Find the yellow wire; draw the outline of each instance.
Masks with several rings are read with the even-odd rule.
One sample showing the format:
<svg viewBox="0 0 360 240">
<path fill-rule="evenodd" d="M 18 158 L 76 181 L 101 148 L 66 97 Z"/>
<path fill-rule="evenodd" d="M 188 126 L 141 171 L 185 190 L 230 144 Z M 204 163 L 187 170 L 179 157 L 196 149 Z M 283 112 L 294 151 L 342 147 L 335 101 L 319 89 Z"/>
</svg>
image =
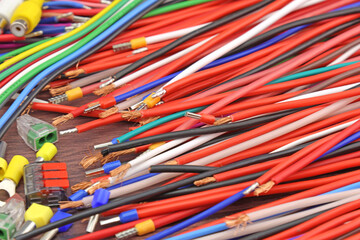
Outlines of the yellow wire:
<svg viewBox="0 0 360 240">
<path fill-rule="evenodd" d="M 12 65 L 33 54 L 61 41 L 66 39 L 66 38 L 70 37 L 84 29 L 89 26 L 100 18 L 105 14 L 113 7 L 121 1 L 122 0 L 115 0 L 108 6 L 100 12 L 97 14 L 84 24 L 78 28 L 74 29 L 74 30 L 63 35 L 55 38 L 49 41 L 39 45 L 24 52 L 16 56 L 5 61 L 4 63 L 0 64 L 0 71 L 1 71 Z"/>
</svg>

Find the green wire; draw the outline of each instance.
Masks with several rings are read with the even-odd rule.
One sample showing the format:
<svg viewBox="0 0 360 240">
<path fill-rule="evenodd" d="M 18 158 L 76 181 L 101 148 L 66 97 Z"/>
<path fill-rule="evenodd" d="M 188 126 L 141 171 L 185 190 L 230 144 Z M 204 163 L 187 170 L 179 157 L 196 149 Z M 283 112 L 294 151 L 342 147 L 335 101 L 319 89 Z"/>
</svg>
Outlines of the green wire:
<svg viewBox="0 0 360 240">
<path fill-rule="evenodd" d="M 88 27 L 68 38 L 55 44 L 44 49 L 34 54 L 23 60 L 15 65 L 12 66 L 0 74 L 0 81 L 2 80 L 12 73 L 16 71 L 22 67 L 45 55 L 46 54 L 59 48 L 82 37 L 97 27 L 102 23 L 112 16 L 117 11 L 129 1 L 130 0 L 125 0 L 127 1 L 122 1 L 113 8 L 111 9 L 99 19 Z"/>
<path fill-rule="evenodd" d="M 146 18 L 154 16 L 159 15 L 178 10 L 196 5 L 198 5 L 206 2 L 215 1 L 213 0 L 190 0 L 192 1 L 188 1 L 177 3 L 163 7 L 158 8 L 153 10 L 146 14 L 143 18 Z M 53 37 L 53 38 L 49 38 L 41 41 L 30 44 L 12 51 L 0 57 L 0 63 L 4 62 L 5 60 L 15 56 L 21 53 L 39 45 L 52 39 L 57 37 Z"/>
<path fill-rule="evenodd" d="M 186 110 L 169 115 L 149 123 L 140 127 L 121 136 L 117 138 L 116 138 L 119 143 L 123 142 L 137 135 L 153 128 L 162 124 L 179 118 L 185 116 L 186 112 L 198 112 L 204 109 L 206 107 L 198 107 L 196 108 L 191 108 L 193 109 Z"/>
<path fill-rule="evenodd" d="M 55 63 L 60 60 L 79 49 L 93 39 L 98 35 L 109 27 L 128 12 L 143 1 L 141 0 L 135 0 L 128 5 L 123 8 L 119 13 L 117 13 L 108 20 L 86 36 L 80 40 L 74 45 L 70 48 L 58 55 L 50 59 L 44 63 L 38 66 L 22 77 L 17 81 L 0 96 L 0 104 L 14 91 L 20 86 L 25 83 L 33 77 L 39 72 Z M 125 2 L 121 2 L 123 6 Z M 52 47 L 57 48 L 55 46 L 56 44 Z M 69 37 L 68 41 L 71 41 Z"/>
<path fill-rule="evenodd" d="M 289 81 L 310 76 L 315 75 L 333 70 L 343 67 L 360 62 L 360 61 L 352 61 L 354 62 L 350 62 L 338 64 L 320 68 L 310 70 L 298 73 L 280 78 L 272 81 L 265 85 L 280 83 Z"/>
<path fill-rule="evenodd" d="M 162 7 L 155 9 L 151 11 L 142 18 L 146 18 L 174 11 L 181 9 L 190 7 L 196 5 L 212 1 L 214 0 L 188 0 L 190 1 L 185 1 Z"/>
</svg>

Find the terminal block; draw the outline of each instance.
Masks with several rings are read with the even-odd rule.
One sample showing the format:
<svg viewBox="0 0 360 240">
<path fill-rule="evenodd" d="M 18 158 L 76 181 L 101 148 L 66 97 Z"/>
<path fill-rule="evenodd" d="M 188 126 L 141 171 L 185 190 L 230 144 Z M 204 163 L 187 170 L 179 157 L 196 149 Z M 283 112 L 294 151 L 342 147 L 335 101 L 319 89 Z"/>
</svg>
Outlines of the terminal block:
<svg viewBox="0 0 360 240">
<path fill-rule="evenodd" d="M 66 188 L 69 188 L 69 183 L 66 165 L 65 163 L 57 162 L 36 162 L 26 165 L 24 168 L 24 181 L 26 200 L 26 205 L 29 206 L 33 203 L 36 203 L 52 207 L 59 207 L 59 201 L 66 201 L 67 199 L 65 192 Z"/>
<path fill-rule="evenodd" d="M 56 128 L 50 124 L 39 119 L 32 117 L 27 114 L 20 116 L 17 120 L 17 126 L 18 132 L 27 145 L 35 151 L 37 151 L 47 142 L 54 143 L 58 141 L 58 134 Z"/>
</svg>

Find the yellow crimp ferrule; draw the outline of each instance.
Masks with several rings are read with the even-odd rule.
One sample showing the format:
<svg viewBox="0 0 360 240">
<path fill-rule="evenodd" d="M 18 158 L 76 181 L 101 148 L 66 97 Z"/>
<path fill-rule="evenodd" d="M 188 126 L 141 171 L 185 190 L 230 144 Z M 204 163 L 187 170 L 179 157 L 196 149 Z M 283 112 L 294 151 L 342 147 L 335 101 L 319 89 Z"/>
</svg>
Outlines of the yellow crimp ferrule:
<svg viewBox="0 0 360 240">
<path fill-rule="evenodd" d="M 143 103 L 147 105 L 148 108 L 153 108 L 159 101 L 160 103 L 161 98 L 160 97 L 156 97 L 154 98 L 151 96 L 155 93 L 150 94 L 147 98 L 146 97 L 143 101 Z"/>
<path fill-rule="evenodd" d="M 130 40 L 131 47 L 133 50 L 138 49 L 144 47 L 146 47 L 147 46 L 146 39 L 145 37 L 141 37 L 139 38 L 138 38 Z"/>
<path fill-rule="evenodd" d="M 3 180 L 5 172 L 6 172 L 8 166 L 7 162 L 4 158 L 0 158 L 0 180 Z"/>
<path fill-rule="evenodd" d="M 6 171 L 4 175 L 4 178 L 10 179 L 16 183 L 17 184 L 18 184 L 23 175 L 23 170 L 25 165 L 29 164 L 28 160 L 24 157 L 19 155 L 15 155 L 11 160 Z"/>
<path fill-rule="evenodd" d="M 151 145 L 150 145 L 148 149 L 153 150 L 157 148 L 158 147 L 163 146 L 161 145 L 165 144 L 165 142 L 159 142 L 155 143 Z"/>
<path fill-rule="evenodd" d="M 25 221 L 30 221 L 34 222 L 37 228 L 41 227 L 49 223 L 51 218 L 53 217 L 53 212 L 50 207 L 42 205 L 36 203 L 32 203 L 32 204 L 27 210 L 24 215 Z"/>
<path fill-rule="evenodd" d="M 57 149 L 55 145 L 51 143 L 47 142 L 39 149 L 40 150 L 36 153 L 36 157 L 40 157 L 44 159 L 44 161 L 48 161 L 52 160 L 52 158 L 56 155 L 57 151 Z"/>
<path fill-rule="evenodd" d="M 67 100 L 70 101 L 78 99 L 83 97 L 83 93 L 80 87 L 75 87 L 77 88 L 74 88 L 65 92 L 65 93 L 67 96 Z"/>
<path fill-rule="evenodd" d="M 145 221 L 137 224 L 136 223 L 135 227 L 139 236 L 141 236 L 155 231 L 156 230 L 155 225 L 152 219 L 149 219 Z"/>
<path fill-rule="evenodd" d="M 19 6 L 15 11 L 11 19 L 11 23 L 12 23 L 17 20 L 24 20 L 27 24 L 27 28 L 28 26 L 26 33 L 27 34 L 33 31 L 33 29 L 37 26 L 40 21 L 42 13 L 42 6 L 44 2 L 44 0 L 28 0 L 26 1 L 25 1 L 21 4 Z"/>
<path fill-rule="evenodd" d="M 79 27 L 63 35 L 56 37 L 53 39 L 49 41 L 39 45 L 26 51 L 21 53 L 14 57 L 7 60 L 1 64 L 0 65 L 0 71 L 1 71 L 12 65 L 33 54 L 39 51 L 70 37 L 81 31 L 85 29 L 102 17 L 104 15 L 112 8 L 122 1 L 123 0 L 115 0 L 103 10 L 88 21 Z"/>
</svg>

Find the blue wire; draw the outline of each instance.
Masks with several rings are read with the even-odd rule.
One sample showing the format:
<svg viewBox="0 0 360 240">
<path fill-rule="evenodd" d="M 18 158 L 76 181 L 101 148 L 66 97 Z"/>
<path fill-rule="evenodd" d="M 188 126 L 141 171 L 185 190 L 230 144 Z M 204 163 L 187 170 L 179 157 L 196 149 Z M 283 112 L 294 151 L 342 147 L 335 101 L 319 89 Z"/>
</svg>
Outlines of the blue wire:
<svg viewBox="0 0 360 240">
<path fill-rule="evenodd" d="M 56 63 L 46 69 L 33 78 L 30 82 L 24 89 L 13 103 L 1 118 L 0 121 L 0 128 L 2 128 L 9 119 L 27 96 L 32 90 L 39 82 L 57 69 L 75 59 L 86 53 L 97 45 L 101 42 L 108 38 L 111 34 L 124 25 L 132 19 L 143 12 L 143 10 L 148 8 L 152 5 L 158 1 L 155 0 L 149 0 L 140 4 L 111 26 L 102 33 L 88 43 L 82 47 Z"/>
<path fill-rule="evenodd" d="M 202 68 L 198 71 L 204 70 L 218 66 L 240 58 L 270 46 L 278 42 L 299 31 L 308 25 L 300 26 L 289 30 L 257 46 L 247 50 L 216 60 Z M 117 103 L 140 93 L 144 92 L 153 88 L 169 81 L 183 71 L 179 71 L 149 83 L 130 91 L 126 93 L 115 96 L 115 99 Z"/>
<path fill-rule="evenodd" d="M 58 1 L 54 2 L 46 2 L 42 5 L 47 9 L 56 9 L 73 8 L 85 8 L 85 5 L 80 3 L 67 1 Z"/>
<path fill-rule="evenodd" d="M 130 185 L 130 184 L 144 180 L 157 175 L 160 173 L 149 173 L 147 174 L 130 179 L 118 184 L 112 186 L 107 188 L 107 190 L 112 190 L 123 186 Z"/>
<path fill-rule="evenodd" d="M 218 232 L 228 230 L 229 228 L 225 223 L 222 223 L 204 228 L 190 232 L 180 235 L 173 237 L 167 239 L 169 240 L 189 240 Z M 319 195 L 331 194 L 336 193 L 347 191 L 355 189 L 360 188 L 360 182 L 358 182 L 342 187 L 339 188 Z M 266 219 L 276 217 L 274 216 L 285 214 L 286 212 L 278 214 L 254 221 L 255 222 L 260 221 Z"/>
<path fill-rule="evenodd" d="M 215 213 L 233 203 L 237 201 L 245 196 L 244 193 L 245 192 L 247 188 L 246 188 L 224 200 L 210 208 L 176 225 L 169 228 L 150 237 L 146 239 L 149 240 L 154 240 L 161 239 L 176 232 L 197 222 Z"/>
<path fill-rule="evenodd" d="M 218 66 L 235 60 L 241 58 L 268 47 L 288 37 L 309 26 L 309 25 L 304 25 L 300 26 L 290 29 L 283 33 L 278 35 L 267 41 L 257 46 L 247 50 L 219 59 L 215 60 L 199 70 L 199 71 L 204 70 Z M 144 92 L 169 81 L 183 71 L 179 71 L 149 83 L 123 94 L 118 95 L 114 97 L 117 103 L 127 99 L 140 93 Z M 360 6 L 360 3 L 355 3 L 343 7 L 338 9 L 332 10 L 335 11 L 342 10 L 347 8 L 356 7 Z"/>
</svg>

